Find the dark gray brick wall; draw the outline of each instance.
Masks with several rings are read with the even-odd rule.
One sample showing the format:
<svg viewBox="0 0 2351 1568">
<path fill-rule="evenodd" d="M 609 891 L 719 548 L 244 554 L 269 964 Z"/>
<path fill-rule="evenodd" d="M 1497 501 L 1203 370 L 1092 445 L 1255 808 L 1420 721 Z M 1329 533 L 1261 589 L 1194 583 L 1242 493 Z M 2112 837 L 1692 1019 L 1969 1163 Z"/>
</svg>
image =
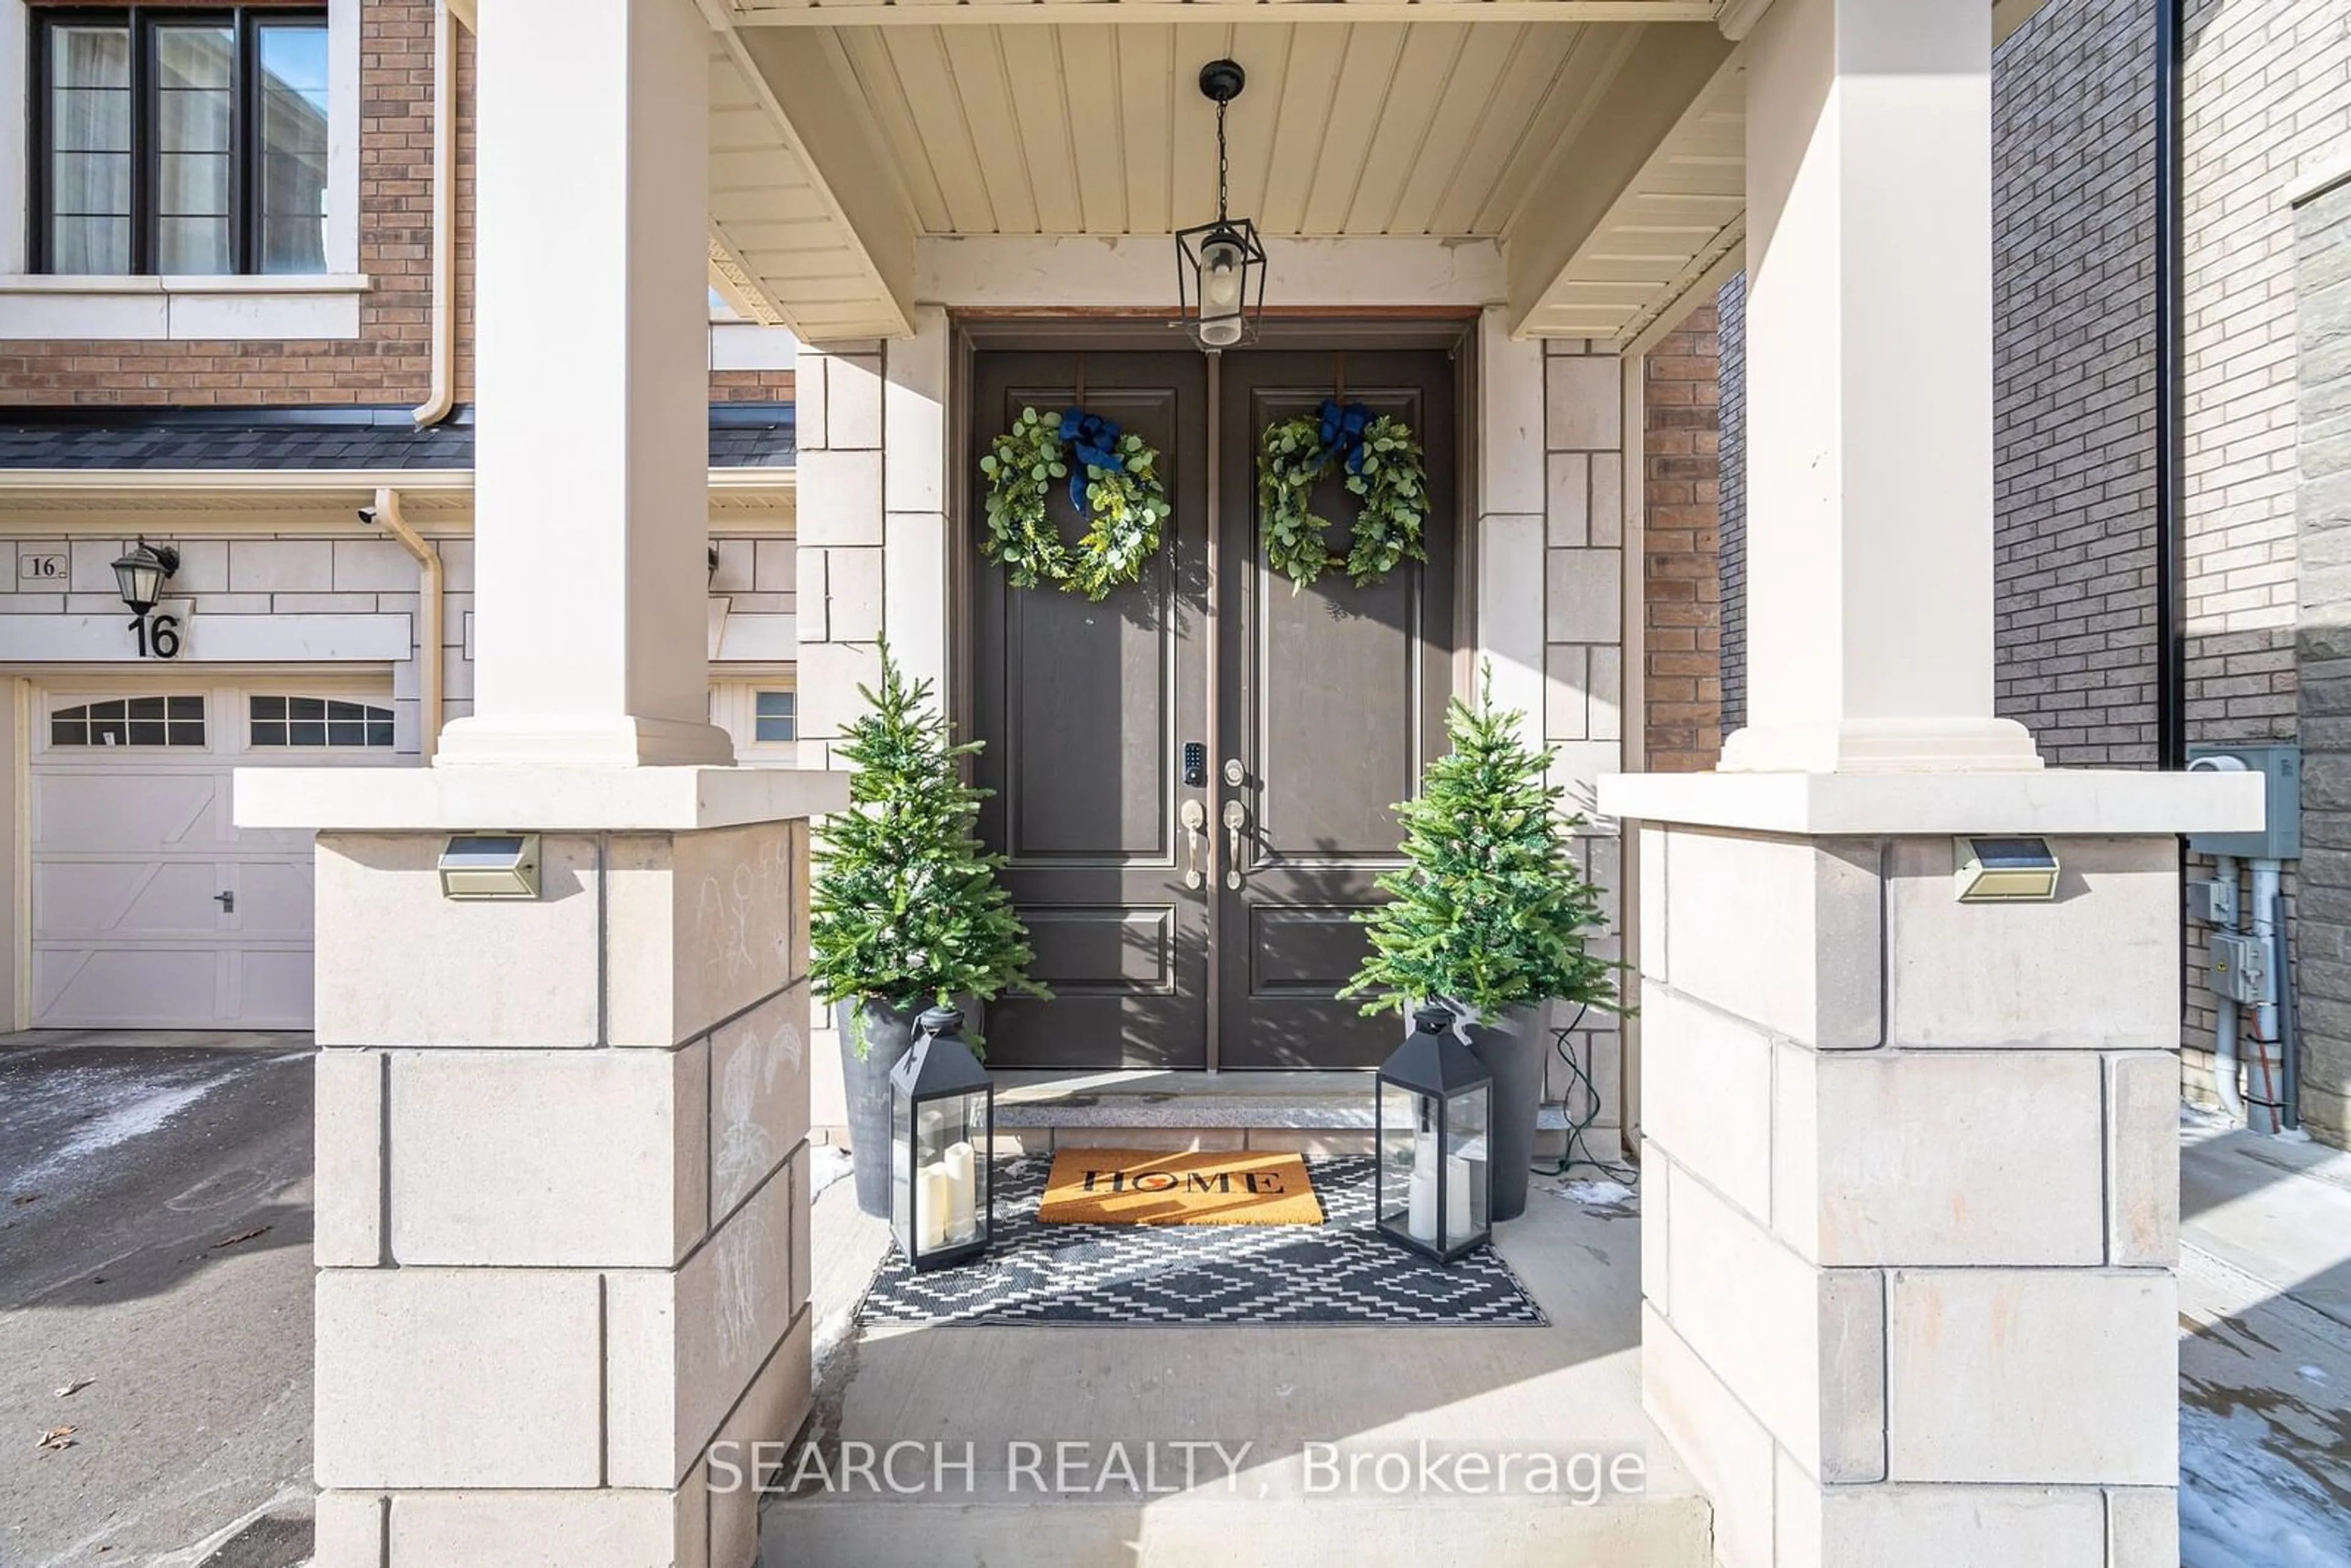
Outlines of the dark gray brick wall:
<svg viewBox="0 0 2351 1568">
<path fill-rule="evenodd" d="M 1996 645 L 1998 711 L 2028 726 L 2051 765 L 2150 767 L 2157 764 L 2154 407 L 2153 41 L 2149 8 L 2140 0 L 2054 0 L 2000 48 L 1994 67 Z"/>
<path fill-rule="evenodd" d="M 1726 283 L 1718 298 L 1719 377 L 1719 554 L 1721 730 L 1725 737 L 1746 723 L 1744 485 L 1746 451 L 1744 436 L 1744 273 Z"/>
<path fill-rule="evenodd" d="M 2295 936 L 2303 1023 L 2303 1118 L 2314 1134 L 2341 1146 L 2351 1133 L 2351 181 L 2303 203 L 2296 215 L 2299 395 L 2297 534 L 2301 577 L 2296 637 L 2300 723 L 2304 752 L 2303 836 Z"/>
</svg>

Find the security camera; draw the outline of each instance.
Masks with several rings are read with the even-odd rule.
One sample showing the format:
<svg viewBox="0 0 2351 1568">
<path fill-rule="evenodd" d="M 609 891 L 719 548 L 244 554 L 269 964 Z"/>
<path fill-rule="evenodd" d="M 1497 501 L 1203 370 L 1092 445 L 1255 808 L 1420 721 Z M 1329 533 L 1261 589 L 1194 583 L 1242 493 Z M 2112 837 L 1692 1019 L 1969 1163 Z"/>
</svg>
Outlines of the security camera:
<svg viewBox="0 0 2351 1568">
<path fill-rule="evenodd" d="M 361 507 L 357 509 L 357 517 L 362 524 L 371 526 L 376 522 L 377 515 L 376 507 Z"/>
</svg>

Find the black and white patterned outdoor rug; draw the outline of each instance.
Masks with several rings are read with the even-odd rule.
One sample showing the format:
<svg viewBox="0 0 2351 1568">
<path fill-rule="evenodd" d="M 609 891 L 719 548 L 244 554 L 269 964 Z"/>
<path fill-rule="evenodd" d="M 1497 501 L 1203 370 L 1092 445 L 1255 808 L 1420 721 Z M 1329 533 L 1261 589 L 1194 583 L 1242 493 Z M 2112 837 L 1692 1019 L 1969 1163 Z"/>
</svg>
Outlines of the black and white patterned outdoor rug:
<svg viewBox="0 0 2351 1568">
<path fill-rule="evenodd" d="M 1308 1167 L 1326 1216 L 1321 1226 L 1044 1224 L 1036 1218 L 1050 1158 L 1033 1156 L 997 1164 L 998 1241 L 989 1254 L 967 1263 L 916 1275 L 893 1247 L 860 1306 L 860 1318 L 872 1324 L 1330 1325 L 1541 1326 L 1549 1321 L 1494 1249 L 1484 1249 L 1442 1268 L 1378 1235 L 1372 1227 L 1372 1159 L 1366 1155 L 1308 1160 Z"/>
</svg>

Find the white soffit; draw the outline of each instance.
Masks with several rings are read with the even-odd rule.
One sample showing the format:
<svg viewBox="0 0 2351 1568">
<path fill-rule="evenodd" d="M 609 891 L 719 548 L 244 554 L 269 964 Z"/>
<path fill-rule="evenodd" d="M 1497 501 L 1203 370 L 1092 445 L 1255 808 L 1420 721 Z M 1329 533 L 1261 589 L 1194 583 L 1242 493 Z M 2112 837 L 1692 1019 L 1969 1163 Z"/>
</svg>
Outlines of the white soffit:
<svg viewBox="0 0 2351 1568">
<path fill-rule="evenodd" d="M 1239 60 L 1250 85 L 1228 113 L 1232 210 L 1251 216 L 1268 236 L 1499 235 L 1521 207 L 1556 146 L 1573 138 L 1591 103 L 1624 58 L 1625 26 L 1441 21 L 1416 23 L 843 27 L 838 35 L 874 124 L 913 200 L 924 235 L 1161 235 L 1214 215 L 1217 170 L 1214 108 L 1196 89 L 1198 67 L 1222 56 Z"/>
<path fill-rule="evenodd" d="M 865 163 L 855 114 L 831 87 L 830 39 L 792 39 L 791 60 L 767 70 L 754 63 L 740 34 L 716 35 L 710 66 L 709 246 L 713 276 L 734 308 L 756 320 L 787 323 L 805 341 L 908 335 L 913 235 L 902 198 Z M 824 170 L 810 140 L 845 145 Z M 779 71 L 794 78 L 780 85 L 800 100 L 786 110 L 774 78 Z"/>
<path fill-rule="evenodd" d="M 1628 341 L 1677 307 L 1725 257 L 1743 246 L 1745 231 L 1745 100 L 1743 70 L 1736 55 L 1726 58 L 1609 199 L 1604 192 L 1569 191 L 1544 209 L 1541 218 L 1511 235 L 1511 329 L 1516 335 Z M 1544 256 L 1537 223 L 1570 230 L 1551 235 L 1554 248 Z M 1578 161 L 1575 170 L 1588 175 L 1598 164 Z M 1593 204 L 1578 213 L 1578 196 Z"/>
</svg>

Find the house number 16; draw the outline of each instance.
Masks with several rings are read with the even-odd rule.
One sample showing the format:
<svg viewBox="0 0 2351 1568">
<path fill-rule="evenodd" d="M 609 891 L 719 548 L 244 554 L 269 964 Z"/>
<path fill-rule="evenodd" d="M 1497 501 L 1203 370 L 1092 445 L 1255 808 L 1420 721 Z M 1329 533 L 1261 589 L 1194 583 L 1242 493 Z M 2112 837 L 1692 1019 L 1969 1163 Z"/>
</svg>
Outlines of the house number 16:
<svg viewBox="0 0 2351 1568">
<path fill-rule="evenodd" d="M 131 623 L 137 639 L 138 656 L 169 660 L 176 657 L 181 651 L 180 622 L 178 617 L 170 614 L 138 617 Z"/>
</svg>

